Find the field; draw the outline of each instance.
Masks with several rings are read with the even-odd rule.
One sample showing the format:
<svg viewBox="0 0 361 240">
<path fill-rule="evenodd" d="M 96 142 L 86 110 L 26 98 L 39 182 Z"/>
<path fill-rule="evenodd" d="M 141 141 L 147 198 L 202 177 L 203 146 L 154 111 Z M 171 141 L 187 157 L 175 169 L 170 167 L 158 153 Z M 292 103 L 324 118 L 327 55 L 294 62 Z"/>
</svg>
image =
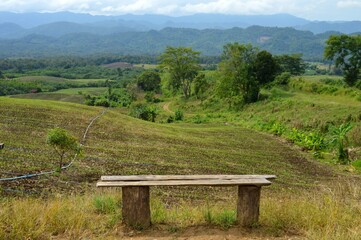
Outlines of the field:
<svg viewBox="0 0 361 240">
<path fill-rule="evenodd" d="M 77 158 L 72 166 L 60 174 L 54 174 L 17 181 L 0 181 L 0 239 L 27 238 L 31 239 L 66 238 L 89 238 L 108 239 L 132 237 L 137 239 L 162 238 L 168 239 L 194 237 L 198 239 L 220 238 L 239 239 L 358 239 L 361 233 L 361 200 L 358 170 L 350 165 L 345 166 L 335 165 L 332 153 L 324 153 L 324 159 L 315 159 L 311 153 L 287 141 L 285 133 L 295 127 L 304 131 L 321 130 L 329 123 L 338 125 L 350 118 L 356 129 L 360 126 L 361 103 L 358 99 L 358 92 L 351 92 L 340 87 L 332 93 L 315 93 L 320 87 L 308 87 L 313 83 L 329 86 L 319 80 L 323 78 L 307 77 L 304 82 L 294 84 L 288 89 L 276 88 L 262 92 L 268 97 L 258 103 L 252 104 L 239 111 L 226 111 L 215 103 L 210 110 L 205 107 L 207 102 L 169 98 L 157 105 L 161 114 L 164 118 L 181 108 L 185 113 L 185 121 L 169 124 L 162 120 L 154 123 L 133 118 L 125 114 L 127 109 L 107 109 L 80 105 L 79 92 L 94 94 L 104 92 L 106 88 L 78 88 L 61 90 L 54 93 L 42 93 L 0 98 L 0 142 L 5 142 L 5 148 L 0 151 L 0 178 L 52 170 L 57 166 L 57 159 L 52 148 L 46 144 L 47 131 L 55 127 L 63 127 L 83 143 L 83 155 Z M 140 232 L 127 229 L 121 223 L 120 190 L 95 190 L 95 183 L 101 175 L 125 175 L 136 174 L 276 174 L 278 179 L 271 186 L 262 189 L 260 224 L 251 230 L 239 228 L 235 224 L 235 208 L 236 188 L 202 187 L 166 187 L 152 188 L 152 217 L 154 225 L 150 230 Z M 284 130 L 277 136 L 264 127 L 279 124 Z M 84 131 L 92 120 L 97 116 L 101 117 L 94 122 L 85 138 Z M 356 146 L 359 136 L 356 132 L 350 143 Z"/>
</svg>

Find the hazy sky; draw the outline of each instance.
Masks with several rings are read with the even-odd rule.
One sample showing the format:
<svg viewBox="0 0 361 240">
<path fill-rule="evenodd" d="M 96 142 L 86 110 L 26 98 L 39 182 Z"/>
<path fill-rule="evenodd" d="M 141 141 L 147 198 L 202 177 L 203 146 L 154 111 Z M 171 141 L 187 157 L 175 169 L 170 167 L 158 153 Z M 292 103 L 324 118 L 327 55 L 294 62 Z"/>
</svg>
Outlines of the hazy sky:
<svg viewBox="0 0 361 240">
<path fill-rule="evenodd" d="M 117 15 L 129 13 L 138 14 L 154 13 L 177 16 L 198 13 L 214 13 L 237 14 L 264 14 L 289 13 L 301 17 L 313 20 L 361 20 L 361 0 L 264 0 L 101 0 L 4 0 L 0 0 L 0 11 L 25 12 L 44 12 L 67 11 L 107 15 Z"/>
</svg>

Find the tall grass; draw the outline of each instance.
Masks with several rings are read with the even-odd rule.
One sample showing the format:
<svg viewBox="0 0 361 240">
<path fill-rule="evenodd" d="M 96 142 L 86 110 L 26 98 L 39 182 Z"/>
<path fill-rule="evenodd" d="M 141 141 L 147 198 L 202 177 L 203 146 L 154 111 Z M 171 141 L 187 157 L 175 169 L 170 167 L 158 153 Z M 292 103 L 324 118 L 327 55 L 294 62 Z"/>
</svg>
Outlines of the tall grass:
<svg viewBox="0 0 361 240">
<path fill-rule="evenodd" d="M 291 236 L 295 235 L 309 239 L 358 239 L 361 235 L 361 187 L 355 182 L 348 181 L 336 184 L 331 188 L 324 187 L 310 191 L 300 190 L 298 194 L 279 191 L 265 194 L 261 199 L 261 208 L 260 223 L 253 232 L 257 235 L 265 237 Z M 43 199 L 26 198 L 24 199 L 8 198 L 0 200 L 0 239 L 48 239 L 54 236 L 73 239 L 99 237 L 114 236 L 121 233 L 123 228 L 119 228 L 121 221 L 120 194 L 105 194 L 62 197 Z M 159 198 L 152 198 L 151 207 L 152 213 L 153 231 L 159 231 L 157 225 L 162 224 L 171 233 L 194 225 L 207 225 L 227 229 L 236 225 L 235 198 L 220 202 L 214 202 L 210 199 L 193 202 L 173 199 L 170 204 Z"/>
</svg>

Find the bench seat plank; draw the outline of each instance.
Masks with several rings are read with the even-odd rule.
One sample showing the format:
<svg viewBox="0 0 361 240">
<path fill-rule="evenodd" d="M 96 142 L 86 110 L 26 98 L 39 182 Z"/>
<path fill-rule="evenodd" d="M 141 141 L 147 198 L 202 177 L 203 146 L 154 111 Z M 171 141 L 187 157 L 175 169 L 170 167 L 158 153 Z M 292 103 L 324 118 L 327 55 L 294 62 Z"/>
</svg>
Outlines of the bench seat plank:
<svg viewBox="0 0 361 240">
<path fill-rule="evenodd" d="M 220 180 L 243 179 L 257 179 L 261 178 L 266 179 L 274 179 L 277 177 L 274 175 L 135 175 L 131 176 L 101 176 L 101 180 L 104 181 L 152 181 L 156 180 L 158 181 L 181 180 L 205 180 L 209 179 L 212 180 L 216 179 Z"/>
<path fill-rule="evenodd" d="M 261 186 L 270 185 L 271 182 L 264 178 L 249 178 L 247 179 L 229 179 L 231 180 L 223 179 L 212 179 L 190 180 L 178 180 L 160 181 L 156 180 L 142 181 L 100 181 L 97 183 L 97 187 L 114 187 L 147 186 L 225 186 L 230 185 L 228 186 L 242 185 Z"/>
</svg>

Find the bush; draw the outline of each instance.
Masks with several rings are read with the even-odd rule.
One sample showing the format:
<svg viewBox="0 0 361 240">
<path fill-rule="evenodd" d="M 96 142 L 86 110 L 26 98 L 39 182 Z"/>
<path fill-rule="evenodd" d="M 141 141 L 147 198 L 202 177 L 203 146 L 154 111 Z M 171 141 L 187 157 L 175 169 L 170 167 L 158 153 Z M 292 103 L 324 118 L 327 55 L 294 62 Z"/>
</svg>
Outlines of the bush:
<svg viewBox="0 0 361 240">
<path fill-rule="evenodd" d="M 281 75 L 276 76 L 275 80 L 273 81 L 274 85 L 288 85 L 289 82 L 291 77 L 291 73 L 287 72 L 284 72 L 280 74 Z"/>
<path fill-rule="evenodd" d="M 158 114 L 157 110 L 155 107 L 146 105 L 147 104 L 139 103 L 134 105 L 131 108 L 130 115 L 136 118 L 142 119 L 143 120 L 155 122 L 155 119 Z"/>
<path fill-rule="evenodd" d="M 175 111 L 175 115 L 174 119 L 177 121 L 181 121 L 185 118 L 184 117 L 183 111 L 182 111 L 178 109 Z"/>
</svg>

